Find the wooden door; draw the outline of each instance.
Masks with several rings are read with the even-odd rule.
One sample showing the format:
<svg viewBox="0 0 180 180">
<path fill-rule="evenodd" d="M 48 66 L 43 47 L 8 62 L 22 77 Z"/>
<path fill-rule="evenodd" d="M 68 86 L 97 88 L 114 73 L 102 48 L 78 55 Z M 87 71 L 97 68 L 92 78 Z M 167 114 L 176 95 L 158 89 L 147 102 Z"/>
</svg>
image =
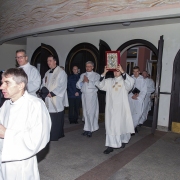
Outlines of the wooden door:
<svg viewBox="0 0 180 180">
<path fill-rule="evenodd" d="M 174 131 L 172 132 L 180 133 L 180 50 L 179 50 L 175 58 L 173 68 L 173 76 L 172 81 L 171 98 L 170 109 L 169 122 L 169 130 Z"/>
<path fill-rule="evenodd" d="M 162 61 L 163 49 L 164 41 L 163 36 L 161 36 L 159 41 L 158 44 L 158 54 L 157 69 L 156 83 L 155 92 L 154 110 L 153 115 L 152 131 L 153 135 L 154 134 L 157 127 L 158 112 L 159 106 L 159 97 L 160 89 L 161 77 L 162 65 Z"/>
<path fill-rule="evenodd" d="M 104 71 L 104 67 L 106 64 L 105 51 L 111 51 L 111 50 L 109 46 L 105 41 L 101 40 L 100 39 L 99 46 L 99 72 L 101 75 Z M 104 113 L 105 111 L 105 93 L 104 91 L 100 91 L 99 89 L 98 93 L 99 105 L 100 103 L 99 111 L 100 113 Z M 111 76 L 112 74 L 112 72 L 109 73 L 109 71 L 106 76 L 106 78 Z"/>
<path fill-rule="evenodd" d="M 99 60 L 100 58 L 99 63 L 99 68 L 100 66 L 99 71 L 101 75 L 104 71 L 104 67 L 106 64 L 105 50 L 106 51 L 111 51 L 111 49 L 107 43 L 105 41 L 101 40 L 100 39 L 99 46 L 99 52 L 100 56 Z M 112 77 L 114 76 L 112 71 L 110 71 L 106 74 L 106 78 Z"/>
</svg>

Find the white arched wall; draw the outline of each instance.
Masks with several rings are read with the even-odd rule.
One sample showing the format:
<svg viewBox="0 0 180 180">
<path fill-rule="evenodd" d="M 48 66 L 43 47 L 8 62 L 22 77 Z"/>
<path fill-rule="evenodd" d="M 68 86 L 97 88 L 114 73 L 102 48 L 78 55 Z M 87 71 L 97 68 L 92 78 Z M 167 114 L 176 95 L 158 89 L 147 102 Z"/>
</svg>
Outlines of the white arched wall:
<svg viewBox="0 0 180 180">
<path fill-rule="evenodd" d="M 54 47 L 58 54 L 61 65 L 65 65 L 66 58 L 70 50 L 79 43 L 86 42 L 90 43 L 99 48 L 99 40 L 101 39 L 105 41 L 110 46 L 112 50 L 116 50 L 119 46 L 128 41 L 134 39 L 143 39 L 149 41 L 157 47 L 158 45 L 158 41 L 161 35 L 164 35 L 164 45 L 162 67 L 161 85 L 160 92 L 171 92 L 173 62 L 176 54 L 180 48 L 180 38 L 179 33 L 180 27 L 180 23 L 177 24 L 170 24 L 155 26 L 151 26 L 135 28 L 130 28 L 122 30 L 121 29 L 117 30 L 105 31 L 88 33 L 78 34 L 72 34 L 59 36 L 43 37 L 33 37 L 27 39 L 27 53 L 29 57 L 31 57 L 36 48 L 40 46 L 42 42 L 43 43 L 50 45 Z M 169 119 L 170 95 L 160 95 L 160 99 L 158 121 L 158 128 L 161 129 L 167 130 Z"/>
</svg>

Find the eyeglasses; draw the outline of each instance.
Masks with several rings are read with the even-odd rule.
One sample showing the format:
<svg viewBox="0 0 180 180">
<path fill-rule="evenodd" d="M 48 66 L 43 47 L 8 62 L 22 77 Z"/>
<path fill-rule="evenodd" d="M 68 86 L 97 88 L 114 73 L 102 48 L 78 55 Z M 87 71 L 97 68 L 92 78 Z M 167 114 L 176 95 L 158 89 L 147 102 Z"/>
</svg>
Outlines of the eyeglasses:
<svg viewBox="0 0 180 180">
<path fill-rule="evenodd" d="M 25 56 L 18 56 L 20 57 L 15 57 L 16 61 L 18 59 L 22 59 L 23 57 L 27 57 Z"/>
</svg>

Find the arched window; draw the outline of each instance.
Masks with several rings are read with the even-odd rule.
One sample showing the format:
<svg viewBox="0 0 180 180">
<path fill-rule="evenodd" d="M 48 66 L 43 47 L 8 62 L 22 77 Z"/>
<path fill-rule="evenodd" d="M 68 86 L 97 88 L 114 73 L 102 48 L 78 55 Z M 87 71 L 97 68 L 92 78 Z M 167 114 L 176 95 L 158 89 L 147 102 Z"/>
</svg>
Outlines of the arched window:
<svg viewBox="0 0 180 180">
<path fill-rule="evenodd" d="M 99 65 L 98 62 L 99 56 L 99 52 L 97 48 L 93 45 L 89 43 L 81 43 L 72 48 L 67 57 L 66 62 L 66 70 L 67 74 L 71 74 L 72 72 L 72 67 L 74 66 L 78 66 L 80 73 L 81 74 L 85 72 L 85 65 L 87 61 L 91 61 L 94 62 L 94 71 L 98 72 Z"/>
</svg>

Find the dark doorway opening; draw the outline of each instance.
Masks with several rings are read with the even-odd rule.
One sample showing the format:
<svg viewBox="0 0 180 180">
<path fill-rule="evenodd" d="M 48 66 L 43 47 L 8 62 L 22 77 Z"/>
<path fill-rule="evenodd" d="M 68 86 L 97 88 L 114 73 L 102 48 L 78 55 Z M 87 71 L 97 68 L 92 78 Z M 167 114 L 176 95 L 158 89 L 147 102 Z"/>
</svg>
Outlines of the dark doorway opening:
<svg viewBox="0 0 180 180">
<path fill-rule="evenodd" d="M 49 69 L 48 65 L 47 64 L 47 57 L 50 55 L 52 55 L 56 57 L 57 61 L 57 65 L 59 65 L 59 60 L 58 55 L 56 51 L 52 46 L 48 45 L 42 43 L 41 46 L 38 47 L 34 52 L 31 59 L 31 65 L 35 66 L 39 71 L 41 75 L 41 78 L 42 80 L 45 74 Z"/>
<path fill-rule="evenodd" d="M 87 61 L 92 61 L 94 64 L 94 71 L 98 73 L 102 73 L 101 62 L 99 54 L 99 50 L 93 45 L 89 43 L 81 43 L 72 48 L 67 57 L 66 62 L 65 70 L 68 75 L 72 74 L 72 68 L 73 66 L 77 66 L 79 70 L 80 75 L 81 74 L 85 72 L 86 72 L 85 65 Z M 105 98 L 103 92 L 99 91 L 98 90 L 99 108 L 99 113 L 104 113 L 105 111 Z"/>
<path fill-rule="evenodd" d="M 180 88 L 180 50 L 179 50 L 175 58 L 173 66 L 173 75 L 172 80 L 171 97 L 170 107 L 169 124 L 169 130 L 174 131 L 172 132 L 180 133 L 180 105 L 179 107 L 180 101 L 180 92 L 179 94 Z"/>
<path fill-rule="evenodd" d="M 89 43 L 81 43 L 72 48 L 68 55 L 66 60 L 66 64 L 65 68 L 66 72 L 68 75 L 72 73 L 72 68 L 73 66 L 77 66 L 79 69 L 79 73 L 81 74 L 85 72 L 86 72 L 85 67 L 86 62 L 88 61 L 92 61 L 94 64 L 94 70 L 95 72 L 99 72 L 99 63 L 98 65 L 99 59 L 99 52 L 97 48 L 93 45 Z"/>
</svg>

